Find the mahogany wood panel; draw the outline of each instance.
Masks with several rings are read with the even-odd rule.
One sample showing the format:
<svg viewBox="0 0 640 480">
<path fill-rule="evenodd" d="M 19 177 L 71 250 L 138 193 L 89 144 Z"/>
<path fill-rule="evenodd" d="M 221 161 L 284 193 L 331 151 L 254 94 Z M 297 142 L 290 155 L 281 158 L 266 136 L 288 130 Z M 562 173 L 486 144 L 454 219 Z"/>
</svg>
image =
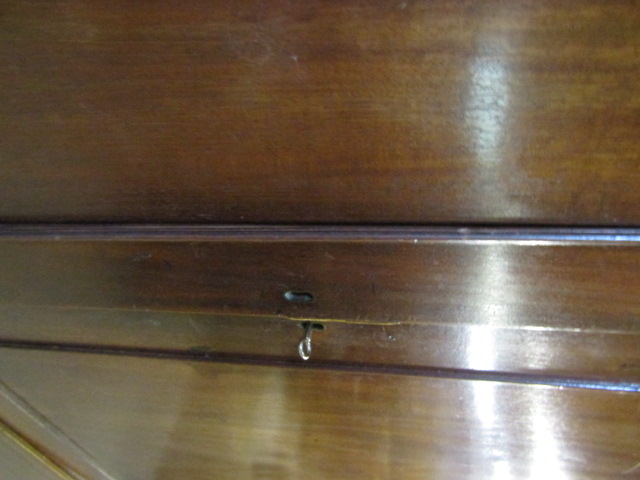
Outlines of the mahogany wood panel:
<svg viewBox="0 0 640 480">
<path fill-rule="evenodd" d="M 489 372 L 488 377 L 515 381 L 562 384 L 589 384 L 594 381 L 631 389 L 640 390 L 640 332 L 575 331 L 563 329 L 461 324 L 441 325 L 422 324 L 374 325 L 331 322 L 324 324 L 325 329 L 313 333 L 310 364 L 325 368 L 398 371 L 413 374 L 433 374 L 474 378 L 475 372 Z M 26 348 L 59 349 L 101 349 L 106 353 L 203 359 L 253 363 L 289 364 L 302 363 L 296 348 L 304 333 L 298 321 L 281 318 L 230 316 L 199 314 L 40 307 L 16 307 L 0 306 L 0 344 Z"/>
<path fill-rule="evenodd" d="M 640 55 L 640 10 L 635 1 L 566 0 L 412 1 L 216 1 L 203 0 L 142 2 L 82 0 L 2 1 L 0 8 L 0 218 L 6 221 L 79 221 L 395 223 L 495 223 L 640 225 Z"/>
<path fill-rule="evenodd" d="M 203 313 L 259 315 L 385 325 L 410 324 L 455 324 L 562 329 L 584 332 L 638 332 L 640 309 L 640 249 L 636 243 L 581 243 L 496 240 L 465 240 L 463 235 L 454 240 L 378 241 L 343 241 L 339 239 L 296 241 L 204 240 L 175 242 L 148 235 L 147 240 L 109 241 L 4 240 L 0 244 L 0 305 L 105 308 Z M 314 297 L 312 304 L 289 303 L 284 295 L 288 290 L 310 292 Z"/>
<path fill-rule="evenodd" d="M 385 375 L 184 362 L 68 353 L 35 352 L 0 350 L 0 378 L 100 462 L 105 471 L 116 479 L 163 480 L 189 477 L 194 480 L 216 478 L 404 479 L 587 478 L 592 479 L 637 478 L 640 441 L 640 395 L 631 393 Z"/>
</svg>

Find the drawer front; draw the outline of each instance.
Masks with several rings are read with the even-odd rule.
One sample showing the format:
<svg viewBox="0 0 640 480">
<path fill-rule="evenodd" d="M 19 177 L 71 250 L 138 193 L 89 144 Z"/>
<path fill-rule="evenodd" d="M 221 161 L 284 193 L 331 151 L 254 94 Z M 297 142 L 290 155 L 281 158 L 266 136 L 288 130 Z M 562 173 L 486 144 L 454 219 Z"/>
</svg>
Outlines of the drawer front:
<svg viewBox="0 0 640 480">
<path fill-rule="evenodd" d="M 633 241 L 579 242 L 498 239 L 481 240 L 467 239 L 468 233 L 455 234 L 449 239 L 432 239 L 426 229 L 415 232 L 416 237 L 378 240 L 341 239 L 341 234 L 322 239 L 275 240 L 235 239 L 229 231 L 218 237 L 181 237 L 177 240 L 170 234 L 150 234 L 135 240 L 102 239 L 65 241 L 7 239 L 0 241 L 0 300 L 3 304 L 133 309 L 182 312 L 281 316 L 290 318 L 375 324 L 465 324 L 621 331 L 635 329 L 640 311 L 640 249 L 634 235 Z M 290 301 L 287 291 L 310 297 Z"/>
<path fill-rule="evenodd" d="M 146 230 L 136 227 L 105 228 L 112 234 L 96 233 L 94 228 L 75 227 L 52 229 L 49 236 L 24 236 L 29 227 L 6 227 L 4 240 L 0 242 L 0 313 L 3 318 L 0 333 L 3 342 L 48 345 L 171 352 L 178 355 L 292 361 L 297 359 L 297 345 L 303 334 L 299 324 L 309 320 L 325 327 L 313 335 L 313 359 L 329 365 L 337 364 L 426 369 L 440 368 L 632 381 L 640 380 L 640 297 L 640 251 L 635 234 L 588 239 L 582 234 L 558 235 L 555 240 L 541 231 L 513 238 L 507 232 L 472 230 L 455 233 L 447 230 L 420 229 L 384 236 L 377 229 L 285 230 L 276 235 L 241 237 L 242 230 L 205 228 Z"/>
<path fill-rule="evenodd" d="M 450 0 L 406 2 L 308 1 L 268 5 L 261 1 L 217 2 L 190 0 L 186 4 L 79 1 L 28 1 L 4 7 L 0 21 L 0 172 L 0 219 L 7 221 L 60 221 L 354 223 L 493 223 L 639 225 L 640 78 L 640 14 L 635 2 L 530 0 L 469 2 Z"/>
</svg>

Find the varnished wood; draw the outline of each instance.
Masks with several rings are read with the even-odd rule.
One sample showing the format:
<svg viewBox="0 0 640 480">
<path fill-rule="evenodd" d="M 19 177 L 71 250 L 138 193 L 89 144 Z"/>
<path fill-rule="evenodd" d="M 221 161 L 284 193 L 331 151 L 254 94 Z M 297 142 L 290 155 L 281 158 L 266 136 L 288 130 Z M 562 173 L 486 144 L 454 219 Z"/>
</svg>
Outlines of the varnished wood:
<svg viewBox="0 0 640 480">
<path fill-rule="evenodd" d="M 63 353 L 46 353 L 0 350 L 0 378 L 91 453 L 112 477 L 161 480 L 180 478 L 296 478 L 493 479 L 502 476 L 517 478 L 584 478 L 595 479 L 636 478 L 640 442 L 638 394 L 397 376 L 238 366 Z"/>
<path fill-rule="evenodd" d="M 635 1 L 564 0 L 323 2 L 318 0 L 277 3 L 256 0 L 135 3 L 120 1 L 71 0 L 43 1 L 4 2 L 0 19 L 0 219 L 7 221 L 62 221 L 468 223 L 640 225 L 639 131 L 640 127 L 640 12 Z"/>
<path fill-rule="evenodd" d="M 16 445 L 32 446 L 75 475 L 93 479 L 258 478 L 554 478 L 635 478 L 639 477 L 640 301 L 640 230 L 640 160 L 640 11 L 634 1 L 565 0 L 366 2 L 160 1 L 148 3 L 26 0 L 0 3 L 0 222 L 77 222 L 83 225 L 0 225 L 0 347 L 0 376 L 0 476 L 41 477 Z M 313 358 L 302 367 L 294 349 L 302 334 L 297 323 L 311 318 L 327 327 L 314 335 Z M 291 290 L 314 302 L 294 305 L 283 294 Z M 170 226 L 166 223 L 209 223 L 208 227 Z M 155 222 L 159 225 L 119 225 L 115 222 Z"/>
<path fill-rule="evenodd" d="M 563 329 L 581 332 L 637 332 L 640 309 L 640 249 L 634 244 L 566 244 L 562 242 L 533 243 L 514 241 L 487 241 L 372 242 L 310 241 L 266 242 L 206 240 L 175 242 L 149 239 L 145 241 L 4 241 L 0 243 L 0 305 L 102 308 L 183 312 L 280 316 L 288 318 L 386 325 L 405 324 L 458 324 Z M 283 294 L 290 290 L 310 292 L 316 300 L 309 304 L 288 303 Z"/>
<path fill-rule="evenodd" d="M 474 378 L 475 372 L 488 372 L 487 378 L 502 378 L 506 381 L 517 382 L 592 385 L 597 388 L 599 382 L 606 382 L 607 388 L 634 388 L 640 390 L 640 332 L 572 331 L 559 328 L 541 329 L 512 326 L 454 324 L 450 325 L 374 325 L 331 322 L 313 336 L 313 352 L 309 364 L 324 368 L 396 371 L 414 375 L 436 375 Z M 68 308 L 1 306 L 0 311 L 0 343 L 18 348 L 97 350 L 119 355 L 167 356 L 242 363 L 302 364 L 296 348 L 303 334 L 298 321 L 280 318 Z"/>
<path fill-rule="evenodd" d="M 16 432 L 7 425 L 0 421 L 0 475 L 3 480 L 23 480 L 27 479 L 50 480 L 76 480 L 67 474 L 38 451 Z"/>
<path fill-rule="evenodd" d="M 28 401 L 15 392 L 0 379 L 0 420 L 13 435 L 20 437 L 19 443 L 38 456 L 55 470 L 76 480 L 115 480 L 99 468 L 94 459 L 71 438 L 70 438 L 53 423 L 30 405 Z M 7 465 L 15 467 L 16 463 L 9 461 Z M 40 477 L 30 477 L 23 475 L 22 479 Z"/>
<path fill-rule="evenodd" d="M 238 241 L 261 242 L 288 242 L 292 241 L 311 242 L 325 241 L 342 242 L 384 242 L 407 243 L 443 242 L 522 243 L 537 245 L 553 244 L 610 246 L 617 245 L 640 245 L 640 228 L 584 227 L 558 227 L 460 226 L 350 225 L 274 225 L 210 224 L 204 225 L 143 223 L 139 224 L 53 223 L 0 223 L 0 240 L 115 241 L 168 241 L 177 242 L 205 240 L 223 242 Z"/>
</svg>

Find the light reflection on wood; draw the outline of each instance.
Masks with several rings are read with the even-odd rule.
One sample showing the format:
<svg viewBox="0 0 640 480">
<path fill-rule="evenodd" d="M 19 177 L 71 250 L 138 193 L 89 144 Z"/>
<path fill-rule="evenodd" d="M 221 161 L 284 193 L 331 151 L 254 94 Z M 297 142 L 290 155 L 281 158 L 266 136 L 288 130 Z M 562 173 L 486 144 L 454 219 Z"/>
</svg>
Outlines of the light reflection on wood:
<svg viewBox="0 0 640 480">
<path fill-rule="evenodd" d="M 1 350 L 0 377 L 83 446 L 107 469 L 124 478 L 168 479 L 187 474 L 193 479 L 238 478 L 238 472 L 270 478 L 443 478 L 493 478 L 506 471 L 519 478 L 533 478 L 545 468 L 570 477 L 613 479 L 637 463 L 639 410 L 637 394 L 385 375 L 240 366 L 65 353 Z"/>
</svg>

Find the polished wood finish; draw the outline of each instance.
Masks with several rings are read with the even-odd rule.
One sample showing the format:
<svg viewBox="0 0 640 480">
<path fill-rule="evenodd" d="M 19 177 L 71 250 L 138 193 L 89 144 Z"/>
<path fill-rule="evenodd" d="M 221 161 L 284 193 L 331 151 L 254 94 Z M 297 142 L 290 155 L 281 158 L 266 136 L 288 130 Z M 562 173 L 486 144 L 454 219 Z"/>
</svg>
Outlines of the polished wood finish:
<svg viewBox="0 0 640 480">
<path fill-rule="evenodd" d="M 633 0 L 543 0 L 219 1 L 26 0 L 0 3 L 0 324 L 0 478 L 136 479 L 289 478 L 613 479 L 640 478 L 640 169 L 640 10 Z M 297 359 L 301 320 L 324 325 L 314 336 L 311 361 Z"/>
<path fill-rule="evenodd" d="M 184 362 L 70 353 L 32 352 L 1 349 L 0 354 L 0 378 L 75 441 L 83 445 L 113 478 L 155 479 L 266 478 L 364 478 L 433 479 L 554 478 L 585 478 L 594 479 L 637 478 L 640 412 L 638 394 L 629 393 L 385 375 Z"/>
<path fill-rule="evenodd" d="M 461 324 L 500 327 L 533 327 L 590 332 L 637 332 L 640 309 L 640 248 L 635 244 L 568 244 L 564 242 L 476 241 L 460 237 L 454 241 L 352 241 L 330 240 L 257 242 L 220 239 L 176 242 L 148 237 L 146 241 L 55 241 L 9 240 L 0 242 L 0 305 L 102 308 L 204 313 L 281 316 L 287 318 L 385 325 L 408 324 Z M 311 304 L 289 303 L 283 295 L 289 290 L 310 292 L 316 300 Z"/>
<path fill-rule="evenodd" d="M 5 2 L 0 19 L 0 167 L 0 219 L 7 221 L 267 222 L 470 223 L 639 225 L 640 78 L 640 10 L 635 1 L 566 0 L 464 1 L 305 1 L 273 3 L 259 0 L 132 3 L 122 1 L 70 0 L 44 1 Z"/>
<path fill-rule="evenodd" d="M 0 421 L 0 475 L 3 480 L 23 480 L 27 479 L 50 480 L 74 480 L 34 448 L 16 432 Z"/>
<path fill-rule="evenodd" d="M 311 363 L 321 368 L 385 370 L 416 375 L 437 375 L 474 378 L 475 372 L 491 373 L 486 377 L 518 382 L 590 385 L 594 382 L 605 382 L 613 388 L 620 382 L 619 388 L 640 390 L 640 332 L 575 331 L 558 328 L 541 329 L 525 327 L 457 324 L 447 325 L 376 325 L 327 322 L 324 330 L 313 334 Z M 117 310 L 0 306 L 0 344 L 18 348 L 96 350 L 119 355 L 174 357 L 210 360 L 289 365 L 301 363 L 296 347 L 304 334 L 299 321 L 272 317 L 253 317 Z"/>
<path fill-rule="evenodd" d="M 0 414 L 1 422 L 16 440 L 31 452 L 44 460 L 56 472 L 77 480 L 115 480 L 99 467 L 94 459 L 80 446 L 66 435 L 53 423 L 30 405 L 28 401 L 15 392 L 0 379 Z M 20 462 L 7 461 L 7 468 L 19 468 Z M 22 475 L 21 479 L 41 477 Z"/>
</svg>

